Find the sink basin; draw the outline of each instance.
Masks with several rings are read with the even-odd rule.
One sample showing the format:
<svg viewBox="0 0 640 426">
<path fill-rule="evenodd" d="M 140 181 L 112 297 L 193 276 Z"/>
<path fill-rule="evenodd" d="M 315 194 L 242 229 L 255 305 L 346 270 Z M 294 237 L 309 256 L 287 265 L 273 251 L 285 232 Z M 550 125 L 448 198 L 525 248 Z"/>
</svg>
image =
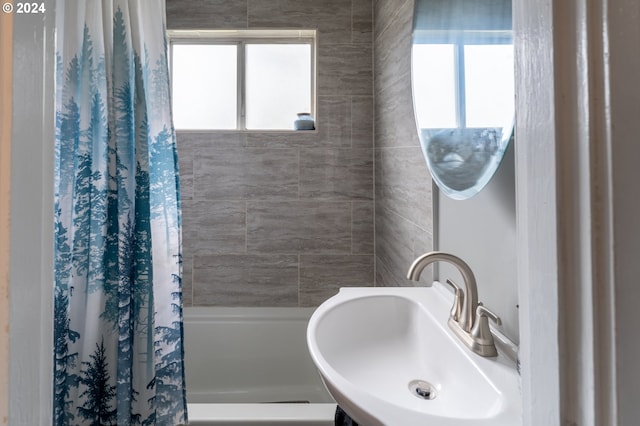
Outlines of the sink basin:
<svg viewBox="0 0 640 426">
<path fill-rule="evenodd" d="M 385 425 L 418 425 L 445 426 L 470 425 L 513 426 L 521 424 L 521 406 L 517 375 L 514 362 L 501 353 L 495 358 L 485 358 L 470 352 L 451 332 L 446 324 L 453 295 L 438 283 L 431 288 L 344 288 L 335 296 L 324 302 L 314 313 L 309 322 L 307 337 L 310 353 L 327 388 L 339 405 L 356 421 L 366 426 Z"/>
</svg>

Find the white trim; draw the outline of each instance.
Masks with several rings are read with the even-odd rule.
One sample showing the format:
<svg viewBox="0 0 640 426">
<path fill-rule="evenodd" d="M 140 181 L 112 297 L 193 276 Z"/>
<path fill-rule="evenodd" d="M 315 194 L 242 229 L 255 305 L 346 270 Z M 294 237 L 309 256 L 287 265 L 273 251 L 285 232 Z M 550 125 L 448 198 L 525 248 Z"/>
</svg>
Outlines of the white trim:
<svg viewBox="0 0 640 426">
<path fill-rule="evenodd" d="M 551 0 L 530 1 L 526 0 L 515 0 L 513 6 L 515 63 L 516 123 L 516 194 L 518 265 L 520 344 L 523 408 L 523 422 L 525 426 L 558 425 L 560 418 L 560 370 L 558 340 L 558 272 L 556 243 L 557 239 L 555 210 L 556 200 L 555 151 L 554 82 Z"/>
<path fill-rule="evenodd" d="M 640 406 L 637 402 L 637 384 L 640 380 L 640 341 L 637 337 L 640 264 L 637 257 L 640 252 L 640 202 L 638 196 L 640 145 L 637 141 L 640 130 L 640 86 L 636 83 L 640 70 L 640 56 L 636 54 L 639 29 L 640 4 L 631 0 L 610 0 L 540 1 L 514 0 L 514 26 L 516 38 L 517 145 L 516 149 L 518 238 L 523 412 L 524 425 L 632 425 L 640 418 Z"/>
<path fill-rule="evenodd" d="M 52 329 L 53 245 L 53 215 L 54 68 L 54 5 L 49 1 L 44 17 L 33 15 L 20 18 L 20 25 L 14 26 L 14 82 L 12 148 L 10 271 L 11 300 L 10 319 L 10 370 L 9 383 L 10 393 L 9 424 L 19 426 L 50 425 L 52 421 L 52 361 L 53 333 Z"/>
<path fill-rule="evenodd" d="M 255 404 L 234 403 L 232 404 L 188 404 L 189 416 L 189 424 L 193 426 L 234 425 L 270 426 L 274 425 L 283 426 L 299 426 L 303 425 L 316 426 L 329 426 L 334 425 L 334 418 L 337 404 L 329 403 L 294 404 L 285 403 L 267 404 L 269 403 Z"/>
</svg>

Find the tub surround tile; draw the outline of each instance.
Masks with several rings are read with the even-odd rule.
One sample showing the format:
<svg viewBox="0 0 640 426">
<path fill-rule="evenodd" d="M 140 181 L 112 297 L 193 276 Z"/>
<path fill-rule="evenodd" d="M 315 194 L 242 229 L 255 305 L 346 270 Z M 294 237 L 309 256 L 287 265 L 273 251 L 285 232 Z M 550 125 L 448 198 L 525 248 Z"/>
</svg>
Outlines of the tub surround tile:
<svg viewBox="0 0 640 426">
<path fill-rule="evenodd" d="M 242 201 L 217 200 L 213 201 L 206 200 L 188 201 L 183 201 L 183 243 L 192 254 L 235 253 L 246 253 L 246 203 Z"/>
<path fill-rule="evenodd" d="M 397 273 L 393 274 L 380 258 L 376 256 L 375 281 L 375 287 L 399 287 L 403 286 L 400 280 L 400 275 Z"/>
<path fill-rule="evenodd" d="M 429 287 L 433 282 L 434 273 L 433 270 L 433 265 L 429 265 L 424 269 L 418 282 L 412 281 L 406 278 L 409 267 L 413 259 L 408 262 L 397 264 L 388 265 L 378 257 L 376 257 L 376 286 L 381 287 L 403 287 L 420 286 Z"/>
<path fill-rule="evenodd" d="M 318 44 L 345 42 L 345 40 L 351 40 L 351 6 L 350 2 L 342 0 L 304 1 L 296 0 L 248 0 L 248 24 L 250 28 L 318 28 Z"/>
<path fill-rule="evenodd" d="M 364 199 L 373 200 L 373 150 L 361 149 L 302 149 L 300 153 L 300 186 L 299 192 L 300 198 L 327 199 L 343 199 L 347 200 Z"/>
<path fill-rule="evenodd" d="M 181 279 L 182 288 L 183 306 L 188 307 L 193 306 L 193 290 L 192 281 L 193 265 L 193 261 L 192 257 L 188 257 L 188 258 L 183 255 L 182 272 L 182 281 Z"/>
<path fill-rule="evenodd" d="M 375 62 L 375 144 L 376 148 L 415 146 L 420 146 L 415 123 L 411 84 L 411 32 L 413 9 L 413 0 L 397 0 L 395 1 L 379 1 L 375 3 L 376 13 Z"/>
<path fill-rule="evenodd" d="M 374 33 L 376 40 L 389 26 L 397 26 L 399 21 L 406 19 L 408 11 L 410 11 L 410 16 L 413 17 L 413 9 L 415 0 L 373 0 L 374 18 Z"/>
<path fill-rule="evenodd" d="M 193 158 L 194 150 L 190 145 L 182 143 L 178 137 L 177 139 L 177 144 L 180 185 L 180 194 L 182 200 L 188 200 L 193 199 Z"/>
<path fill-rule="evenodd" d="M 236 131 L 232 132 L 224 131 L 193 131 L 177 130 L 176 135 L 179 146 L 186 146 L 195 149 L 216 147 L 214 148 L 234 148 L 246 146 L 246 141 L 247 137 L 246 133 Z"/>
<path fill-rule="evenodd" d="M 202 306 L 255 306 L 292 307 L 298 305 L 298 255 L 214 255 L 212 256 L 196 256 L 194 260 L 193 295 L 195 305 Z"/>
<path fill-rule="evenodd" d="M 324 96 L 318 99 L 318 132 L 322 143 L 319 147 L 351 147 L 351 131 L 352 117 L 350 105 L 350 97 L 346 96 Z"/>
<path fill-rule="evenodd" d="M 286 131 L 281 132 L 275 131 L 273 132 L 253 132 L 247 133 L 247 146 L 251 147 L 272 149 L 285 148 L 297 148 L 307 146 L 320 146 L 322 141 L 319 135 L 318 131 Z"/>
<path fill-rule="evenodd" d="M 330 95 L 344 94 L 349 95 L 372 95 L 373 75 L 373 69 L 372 48 L 365 44 L 340 44 L 336 45 L 319 45 L 318 50 L 318 76 L 317 85 L 319 93 Z"/>
<path fill-rule="evenodd" d="M 352 201 L 352 239 L 351 252 L 354 254 L 375 254 L 374 239 L 374 234 L 375 230 L 374 223 L 374 201 Z"/>
<path fill-rule="evenodd" d="M 228 148 L 226 149 L 201 149 L 198 156 L 194 160 L 194 189 L 196 198 L 240 200 L 253 199 L 284 199 L 297 198 L 298 190 L 298 150 L 289 149 Z"/>
<path fill-rule="evenodd" d="M 300 306 L 316 306 L 337 293 L 341 287 L 366 287 L 373 286 L 374 280 L 374 255 L 331 256 L 323 255 L 316 256 L 300 255 Z"/>
<path fill-rule="evenodd" d="M 183 209 L 183 285 L 185 306 L 315 306 L 327 297 L 319 287 L 322 279 L 330 279 L 319 272 L 320 265 L 306 260 L 307 270 L 301 270 L 300 256 L 322 256 L 341 272 L 345 285 L 374 281 L 372 262 L 374 249 L 374 186 L 373 10 L 373 0 L 167 0 L 167 25 L 169 29 L 317 28 L 316 131 L 176 131 L 181 174 Z M 331 292 L 338 288 L 327 282 Z M 301 286 L 308 289 L 303 297 Z"/>
<path fill-rule="evenodd" d="M 351 215 L 349 202 L 319 201 L 292 201 L 288 202 L 248 202 L 247 209 L 247 249 L 249 253 L 307 253 L 330 254 L 349 254 L 351 250 Z"/>
<path fill-rule="evenodd" d="M 419 255 L 433 249 L 432 234 L 432 205 L 430 176 L 422 155 L 415 124 L 411 86 L 411 65 L 410 61 L 413 0 L 374 0 L 375 66 L 374 132 L 375 138 L 375 230 L 376 286 L 402 286 L 427 285 L 432 282 L 432 266 L 428 267 L 423 273 L 419 284 L 406 279 L 406 273 L 412 261 Z"/>
<path fill-rule="evenodd" d="M 414 147 L 420 147 L 420 143 L 417 132 L 417 128 L 414 116 L 410 80 L 410 73 L 403 74 L 406 81 L 399 79 L 390 82 L 390 85 L 378 91 L 375 100 L 375 111 L 374 130 L 376 141 L 376 148 L 389 148 L 413 146 Z"/>
<path fill-rule="evenodd" d="M 167 29 L 199 29 L 208 28 L 235 29 L 247 27 L 247 1 L 211 0 L 166 0 Z"/>
<path fill-rule="evenodd" d="M 376 54 L 374 55 L 375 65 L 376 84 L 380 89 L 388 86 L 390 81 L 398 78 L 411 70 L 411 59 L 413 8 L 413 1 L 405 1 L 395 13 L 395 19 L 390 22 L 384 29 L 376 33 L 375 42 Z M 399 3 L 397 1 L 388 3 Z M 406 82 L 410 83 L 410 79 Z"/>
<path fill-rule="evenodd" d="M 371 96 L 352 96 L 351 101 L 351 143 L 352 148 L 373 148 L 374 126 L 373 118 L 374 116 L 374 98 Z"/>
<path fill-rule="evenodd" d="M 418 284 L 405 278 L 409 266 L 418 255 L 431 250 L 431 247 L 425 247 L 425 242 L 430 239 L 430 232 L 421 228 L 405 218 L 380 206 L 376 206 L 376 216 L 375 220 L 376 232 L 375 248 L 377 259 L 384 264 L 394 275 L 398 275 L 396 281 L 408 286 Z M 427 285 L 431 282 L 427 279 L 429 274 L 425 274 L 419 281 L 419 285 Z M 429 234 L 428 238 L 423 234 Z"/>
<path fill-rule="evenodd" d="M 351 4 L 352 10 L 352 43 L 372 43 L 373 35 L 373 9 L 371 0 L 352 0 Z"/>
<path fill-rule="evenodd" d="M 382 149 L 379 157 L 379 161 L 375 166 L 381 173 L 383 177 L 378 183 L 377 199 L 380 205 L 393 212 L 407 219 L 423 229 L 432 229 L 432 181 L 420 147 L 408 147 L 405 148 Z"/>
</svg>

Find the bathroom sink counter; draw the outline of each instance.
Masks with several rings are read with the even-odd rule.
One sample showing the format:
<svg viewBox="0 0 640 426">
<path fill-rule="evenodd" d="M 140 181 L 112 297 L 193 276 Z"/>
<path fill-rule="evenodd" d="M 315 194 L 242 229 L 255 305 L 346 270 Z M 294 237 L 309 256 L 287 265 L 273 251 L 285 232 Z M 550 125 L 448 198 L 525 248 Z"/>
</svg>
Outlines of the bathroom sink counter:
<svg viewBox="0 0 640 426">
<path fill-rule="evenodd" d="M 500 351 L 497 357 L 488 358 L 474 354 L 455 337 L 447 325 L 453 295 L 438 283 L 430 288 L 344 288 L 335 296 L 329 299 L 314 312 L 309 324 L 307 338 L 312 357 L 329 391 L 335 399 L 356 421 L 370 426 L 395 424 L 412 425 L 462 426 L 467 425 L 515 426 L 521 423 L 521 408 L 518 377 L 513 360 Z"/>
</svg>

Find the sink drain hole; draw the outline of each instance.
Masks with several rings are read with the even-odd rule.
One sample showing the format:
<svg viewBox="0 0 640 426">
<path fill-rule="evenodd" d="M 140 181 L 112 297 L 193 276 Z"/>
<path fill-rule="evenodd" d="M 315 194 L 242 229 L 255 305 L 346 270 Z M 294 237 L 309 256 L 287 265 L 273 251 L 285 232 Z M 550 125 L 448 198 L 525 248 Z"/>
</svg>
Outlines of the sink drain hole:
<svg viewBox="0 0 640 426">
<path fill-rule="evenodd" d="M 421 399 L 432 400 L 436 398 L 437 394 L 436 389 L 433 385 L 428 382 L 421 380 L 414 380 L 409 383 L 409 389 L 413 395 Z"/>
</svg>

